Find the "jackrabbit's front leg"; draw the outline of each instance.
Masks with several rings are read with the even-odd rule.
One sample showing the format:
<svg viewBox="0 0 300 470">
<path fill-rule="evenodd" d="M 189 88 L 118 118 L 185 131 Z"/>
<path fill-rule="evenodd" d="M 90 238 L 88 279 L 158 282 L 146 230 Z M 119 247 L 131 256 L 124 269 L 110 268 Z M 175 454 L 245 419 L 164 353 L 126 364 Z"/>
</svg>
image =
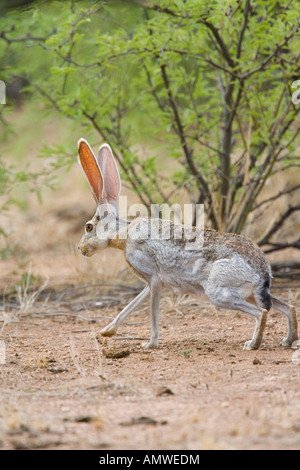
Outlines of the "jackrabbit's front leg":
<svg viewBox="0 0 300 470">
<path fill-rule="evenodd" d="M 159 330 L 159 324 L 158 320 L 161 285 L 159 281 L 155 279 L 156 280 L 151 280 L 150 287 L 150 304 L 151 326 L 151 335 L 150 342 L 143 343 L 143 347 L 148 348 L 155 348 L 158 346 Z"/>
<path fill-rule="evenodd" d="M 146 299 L 150 292 L 150 290 L 149 286 L 146 286 L 141 293 L 131 301 L 118 315 L 112 322 L 100 331 L 101 336 L 108 336 L 108 337 L 112 336 L 116 334 L 117 329 L 121 323 L 123 323 L 127 317 L 142 301 Z"/>
</svg>

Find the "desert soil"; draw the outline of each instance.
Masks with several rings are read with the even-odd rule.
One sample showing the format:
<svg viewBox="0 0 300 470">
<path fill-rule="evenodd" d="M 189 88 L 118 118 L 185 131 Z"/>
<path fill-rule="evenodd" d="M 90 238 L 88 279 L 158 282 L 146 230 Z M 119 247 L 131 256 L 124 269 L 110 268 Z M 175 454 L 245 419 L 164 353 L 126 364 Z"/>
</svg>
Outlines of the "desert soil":
<svg viewBox="0 0 300 470">
<path fill-rule="evenodd" d="M 104 340 L 99 335 L 100 329 L 122 308 L 122 302 L 107 308 L 96 307 L 92 310 L 72 311 L 72 301 L 64 304 L 64 310 L 49 298 L 36 302 L 30 312 L 23 314 L 11 312 L 2 324 L 1 339 L 6 348 L 5 363 L 0 366 L 0 445 L 2 449 L 227 449 L 298 449 L 300 444 L 300 368 L 297 350 L 282 348 L 281 343 L 287 331 L 286 318 L 274 311 L 270 312 L 262 347 L 256 351 L 243 351 L 243 343 L 252 337 L 254 322 L 243 314 L 217 310 L 207 300 L 190 297 L 174 298 L 166 291 L 162 301 L 160 320 L 160 344 L 157 350 L 146 350 L 140 345 L 150 332 L 150 325 L 147 304 L 129 318 L 128 323 L 121 326 L 117 337 Z M 300 312 L 299 287 L 280 285 L 274 291 L 276 295 L 287 300 L 293 300 Z"/>
</svg>

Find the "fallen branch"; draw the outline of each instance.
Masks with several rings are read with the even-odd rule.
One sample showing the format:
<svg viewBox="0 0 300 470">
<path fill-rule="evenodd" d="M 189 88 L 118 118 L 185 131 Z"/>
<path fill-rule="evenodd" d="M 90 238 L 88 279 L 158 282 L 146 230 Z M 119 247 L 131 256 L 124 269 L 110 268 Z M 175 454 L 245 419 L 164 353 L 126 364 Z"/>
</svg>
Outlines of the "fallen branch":
<svg viewBox="0 0 300 470">
<path fill-rule="evenodd" d="M 141 337 L 137 336 L 133 337 L 129 336 L 123 336 L 125 337 L 120 336 L 116 337 L 114 336 L 112 337 L 111 338 L 111 339 L 116 340 L 148 340 L 151 338 L 149 337 Z"/>
<path fill-rule="evenodd" d="M 60 303 L 65 296 L 71 293 L 79 290 L 83 290 L 91 288 L 102 287 L 112 288 L 112 289 L 128 291 L 130 293 L 134 294 L 139 293 L 142 288 L 143 287 L 137 286 L 131 286 L 120 284 L 94 283 L 96 284 L 87 284 L 74 287 L 68 289 L 62 292 L 60 296 L 58 298 L 56 303 Z"/>
<path fill-rule="evenodd" d="M 259 246 L 268 245 L 272 245 L 277 248 L 272 251 L 277 251 L 277 249 L 279 249 L 286 248 L 291 246 L 295 247 L 296 248 L 300 248 L 300 241 L 299 239 L 291 244 L 275 244 L 270 242 L 270 238 L 281 228 L 286 219 L 290 217 L 291 214 L 297 211 L 300 211 L 300 205 L 296 205 L 298 206 L 290 206 L 286 211 L 267 233 L 258 243 Z M 293 246 L 294 244 L 299 245 L 299 246 Z M 282 248 L 277 247 L 282 246 Z"/>
<path fill-rule="evenodd" d="M 274 277 L 279 278 L 300 279 L 300 262 L 281 262 L 279 263 L 273 263 L 271 266 Z"/>
<path fill-rule="evenodd" d="M 96 317 L 91 317 L 74 314 L 66 312 L 55 312 L 51 313 L 47 312 L 48 313 L 39 312 L 39 313 L 19 314 L 19 316 L 23 316 L 27 318 L 28 318 L 29 314 L 31 316 L 38 316 L 36 317 L 46 316 L 50 317 L 57 316 L 68 316 L 75 317 L 82 320 L 94 322 L 96 320 L 102 319 L 106 319 L 113 320 L 113 317 L 105 316 L 100 315 Z"/>
</svg>

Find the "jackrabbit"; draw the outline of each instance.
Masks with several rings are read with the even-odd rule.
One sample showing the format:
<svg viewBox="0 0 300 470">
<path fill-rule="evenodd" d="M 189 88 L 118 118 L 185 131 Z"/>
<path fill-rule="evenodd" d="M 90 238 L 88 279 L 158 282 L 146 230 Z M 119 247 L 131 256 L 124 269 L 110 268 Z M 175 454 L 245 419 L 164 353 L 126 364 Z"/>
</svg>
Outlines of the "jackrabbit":
<svg viewBox="0 0 300 470">
<path fill-rule="evenodd" d="M 83 138 L 78 141 L 79 161 L 84 171 L 97 204 L 95 216 L 85 224 L 85 232 L 78 247 L 83 255 L 90 256 L 98 249 L 113 247 L 123 251 L 127 263 L 136 275 L 146 282 L 146 286 L 138 296 L 128 304 L 110 324 L 100 331 L 102 336 L 114 336 L 118 327 L 135 308 L 150 295 L 151 324 L 152 328 L 150 341 L 142 345 L 149 348 L 157 348 L 159 335 L 158 322 L 159 304 L 162 285 L 170 287 L 177 293 L 187 293 L 198 294 L 203 291 L 214 305 L 227 309 L 238 310 L 254 317 L 256 325 L 252 339 L 244 344 L 246 349 L 256 349 L 260 346 L 267 318 L 267 313 L 272 306 L 286 315 L 288 323 L 288 335 L 283 344 L 289 346 L 298 339 L 296 311 L 294 307 L 272 296 L 270 292 L 272 274 L 269 262 L 260 248 L 250 240 L 240 235 L 174 224 L 160 219 L 148 219 L 139 217 L 131 221 L 120 219 L 118 215 L 118 198 L 121 188 L 120 176 L 109 144 L 102 145 L 96 158 L 88 143 Z M 256 305 L 247 301 L 250 297 L 254 297 Z M 174 235 L 181 232 L 181 238 Z M 189 248 L 193 239 L 193 249 Z"/>
</svg>

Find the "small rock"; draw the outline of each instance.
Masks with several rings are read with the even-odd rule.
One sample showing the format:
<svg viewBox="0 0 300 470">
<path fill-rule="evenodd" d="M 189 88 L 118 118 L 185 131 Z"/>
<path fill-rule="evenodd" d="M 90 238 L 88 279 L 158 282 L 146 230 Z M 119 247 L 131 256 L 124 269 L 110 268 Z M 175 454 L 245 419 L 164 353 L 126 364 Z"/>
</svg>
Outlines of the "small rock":
<svg viewBox="0 0 300 470">
<path fill-rule="evenodd" d="M 164 421 L 158 421 L 150 417 L 146 416 L 142 416 L 135 418 L 131 418 L 131 420 L 123 422 L 120 422 L 120 425 L 123 426 L 128 426 L 144 424 L 149 425 L 159 425 L 157 424 L 163 425 L 167 424 L 167 421 L 163 420 Z"/>
<path fill-rule="evenodd" d="M 93 417 L 89 415 L 81 415 L 83 416 L 78 416 L 74 418 L 74 421 L 78 423 L 89 423 L 96 420 Z"/>
<path fill-rule="evenodd" d="M 107 358 L 114 359 L 118 359 L 129 356 L 130 352 L 130 350 L 128 349 L 123 349 L 123 350 L 111 348 L 103 348 L 103 355 Z"/>
<path fill-rule="evenodd" d="M 262 364 L 260 360 L 258 358 L 254 358 L 253 360 L 253 364 L 255 365 L 259 365 Z"/>
<path fill-rule="evenodd" d="M 156 395 L 158 396 L 169 395 L 174 395 L 174 392 L 169 388 L 164 386 L 160 386 L 162 387 L 159 387 Z"/>
<path fill-rule="evenodd" d="M 47 368 L 47 371 L 53 373 L 53 374 L 57 374 L 65 372 L 68 372 L 69 370 L 68 368 L 64 368 L 60 367 L 56 368 L 52 367 L 53 368 Z"/>
</svg>

